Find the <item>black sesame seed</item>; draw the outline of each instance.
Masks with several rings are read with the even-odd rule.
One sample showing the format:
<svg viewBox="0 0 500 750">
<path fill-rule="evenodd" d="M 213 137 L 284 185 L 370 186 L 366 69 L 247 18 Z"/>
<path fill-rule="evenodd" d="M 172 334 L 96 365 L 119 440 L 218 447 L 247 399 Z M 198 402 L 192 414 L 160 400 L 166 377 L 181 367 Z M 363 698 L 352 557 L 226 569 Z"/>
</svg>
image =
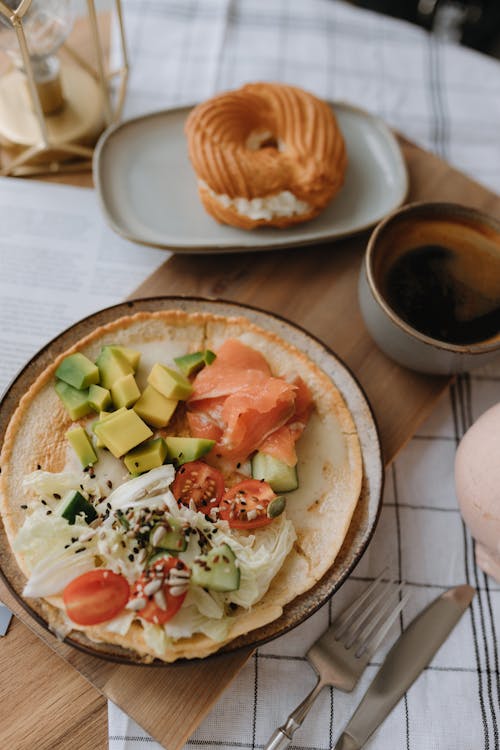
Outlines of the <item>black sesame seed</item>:
<svg viewBox="0 0 500 750">
<path fill-rule="evenodd" d="M 68 549 L 70 546 L 70 544 L 66 544 L 65 546 L 64 544 L 64 549 Z"/>
<path fill-rule="evenodd" d="M 37 466 L 37 470 L 41 470 L 41 468 L 42 468 L 40 464 L 38 462 Z"/>
<path fill-rule="evenodd" d="M 128 557 L 129 561 L 133 562 L 134 560 L 135 559 L 133 554 L 129 554 Z"/>
<path fill-rule="evenodd" d="M 85 473 L 89 472 L 90 466 L 89 468 L 88 466 L 83 469 L 83 470 Z"/>
<path fill-rule="evenodd" d="M 83 492 L 84 488 L 83 484 L 80 484 L 80 488 Z"/>
<path fill-rule="evenodd" d="M 236 468 L 240 469 L 239 468 L 241 467 L 241 463 L 239 462 L 236 464 Z"/>
<path fill-rule="evenodd" d="M 42 498 L 41 502 L 45 507 L 47 504 L 47 502 L 43 499 Z"/>
<path fill-rule="evenodd" d="M 28 507 L 28 505 L 24 504 L 20 506 L 22 508 L 20 509 L 26 510 Z"/>
<path fill-rule="evenodd" d="M 112 489 L 112 481 L 108 479 L 106 483 L 109 489 Z"/>
<path fill-rule="evenodd" d="M 81 547 L 76 550 L 75 549 L 75 554 L 77 554 L 86 550 L 86 547 Z"/>
<path fill-rule="evenodd" d="M 134 553 L 137 554 L 139 553 L 139 549 L 138 547 L 134 547 L 133 550 Z"/>
<path fill-rule="evenodd" d="M 111 503 L 107 502 L 106 505 L 106 506 L 110 511 L 112 508 L 112 507 Z"/>
<path fill-rule="evenodd" d="M 51 511 L 50 509 L 46 511 L 46 515 L 48 515 L 52 514 L 52 509 Z"/>
<path fill-rule="evenodd" d="M 134 466 L 136 467 L 139 467 L 139 462 L 134 462 Z"/>
<path fill-rule="evenodd" d="M 53 497 L 58 500 L 61 499 L 61 495 L 58 493 L 53 493 Z"/>
</svg>

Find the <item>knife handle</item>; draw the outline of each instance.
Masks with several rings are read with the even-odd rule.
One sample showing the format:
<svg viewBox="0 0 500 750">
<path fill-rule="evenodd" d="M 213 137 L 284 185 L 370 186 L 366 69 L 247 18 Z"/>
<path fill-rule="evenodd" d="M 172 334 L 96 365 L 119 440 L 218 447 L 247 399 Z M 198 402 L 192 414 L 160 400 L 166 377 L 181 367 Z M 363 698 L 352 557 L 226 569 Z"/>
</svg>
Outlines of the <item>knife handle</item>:
<svg viewBox="0 0 500 750">
<path fill-rule="evenodd" d="M 324 684 L 320 678 L 313 689 L 302 702 L 289 716 L 285 724 L 277 729 L 273 734 L 264 748 L 264 750 L 284 750 L 291 744 L 295 731 L 301 726 L 316 698 L 323 688 L 325 683 Z"/>
</svg>

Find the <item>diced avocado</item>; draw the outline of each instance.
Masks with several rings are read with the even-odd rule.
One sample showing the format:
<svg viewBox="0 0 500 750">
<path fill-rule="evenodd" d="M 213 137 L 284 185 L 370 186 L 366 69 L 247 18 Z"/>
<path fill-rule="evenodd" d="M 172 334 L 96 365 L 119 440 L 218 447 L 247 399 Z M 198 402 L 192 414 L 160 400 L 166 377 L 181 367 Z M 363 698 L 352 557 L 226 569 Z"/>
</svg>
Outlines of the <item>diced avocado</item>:
<svg viewBox="0 0 500 750">
<path fill-rule="evenodd" d="M 174 358 L 174 361 L 181 372 L 187 377 L 188 377 L 196 373 L 206 365 L 210 364 L 215 360 L 216 356 L 210 349 L 189 354 L 180 357 Z"/>
<path fill-rule="evenodd" d="M 76 353 L 64 358 L 58 367 L 55 374 L 57 378 L 79 390 L 87 389 L 90 385 L 99 383 L 99 371 L 96 365 L 84 355 L 80 353 Z"/>
<path fill-rule="evenodd" d="M 104 443 L 97 434 L 95 429 L 101 422 L 106 421 L 107 418 L 117 415 L 119 413 L 127 410 L 124 408 L 115 412 L 111 412 L 101 411 L 99 416 L 99 420 L 93 423 L 92 428 L 95 435 L 94 445 L 98 448 L 102 448 L 106 447 Z"/>
<path fill-rule="evenodd" d="M 96 361 L 96 365 L 98 366 L 100 375 L 100 383 L 104 388 L 111 389 L 115 382 L 126 375 L 134 373 L 133 368 L 122 352 L 116 350 L 116 347 L 106 346 L 102 349 Z"/>
<path fill-rule="evenodd" d="M 215 441 L 201 438 L 185 437 L 167 437 L 166 442 L 168 450 L 168 460 L 179 466 L 185 463 L 197 460 L 208 452 L 215 445 Z"/>
<path fill-rule="evenodd" d="M 88 390 L 78 390 L 72 386 L 62 381 L 56 381 L 55 390 L 65 407 L 69 415 L 73 421 L 77 420 L 85 416 L 93 410 L 88 401 Z"/>
<path fill-rule="evenodd" d="M 117 346 L 113 345 L 113 346 L 108 347 L 113 351 L 119 352 L 128 362 L 135 372 L 137 371 L 140 361 L 141 357 L 141 353 L 137 351 L 127 347 Z"/>
<path fill-rule="evenodd" d="M 139 416 L 147 423 L 157 428 L 165 427 L 169 423 L 179 401 L 167 398 L 150 385 L 147 385 L 140 397 L 133 407 Z"/>
<path fill-rule="evenodd" d="M 256 479 L 263 479 L 270 485 L 274 492 L 289 492 L 298 488 L 298 478 L 296 466 L 291 467 L 282 461 L 268 454 L 261 452 L 257 452 L 252 459 L 252 476 Z"/>
<path fill-rule="evenodd" d="M 153 434 L 149 428 L 134 411 L 125 409 L 118 411 L 98 424 L 94 426 L 94 432 L 115 457 L 119 457 L 127 453 L 141 443 L 150 438 Z"/>
<path fill-rule="evenodd" d="M 86 522 L 90 523 L 97 518 L 97 512 L 91 503 L 86 500 L 80 492 L 76 491 L 70 491 L 62 499 L 58 509 L 61 516 L 67 520 L 71 524 L 75 524 L 76 516 L 82 513 L 84 514 Z"/>
<path fill-rule="evenodd" d="M 239 589 L 240 583 L 240 572 L 235 555 L 230 547 L 226 543 L 216 547 L 209 552 L 196 558 L 192 565 L 192 570 L 191 583 L 214 591 L 223 592 L 233 591 Z"/>
<path fill-rule="evenodd" d="M 78 457 L 83 467 L 95 464 L 98 459 L 91 442 L 86 432 L 83 427 L 79 426 L 71 429 L 65 434 L 67 438 Z"/>
<path fill-rule="evenodd" d="M 164 521 L 160 522 L 153 527 L 150 534 L 150 542 L 153 547 L 176 552 L 184 551 L 187 547 L 187 537 L 181 522 L 172 517 L 168 517 Z"/>
<path fill-rule="evenodd" d="M 191 394 L 193 389 L 189 381 L 185 376 L 178 372 L 157 362 L 153 367 L 148 377 L 148 383 L 167 398 L 177 400 L 186 400 Z"/>
<path fill-rule="evenodd" d="M 163 438 L 160 437 L 155 439 L 147 441 L 142 445 L 125 455 L 124 460 L 125 465 L 131 474 L 140 474 L 162 465 L 167 455 L 167 447 Z"/>
<path fill-rule="evenodd" d="M 110 391 L 102 386 L 94 384 L 90 386 L 88 400 L 91 407 L 97 412 L 102 412 L 110 406 L 112 402 Z"/>
<path fill-rule="evenodd" d="M 111 394 L 114 405 L 118 408 L 128 407 L 133 406 L 140 396 L 140 391 L 135 380 L 134 375 L 131 373 L 115 381 L 111 388 Z"/>
</svg>

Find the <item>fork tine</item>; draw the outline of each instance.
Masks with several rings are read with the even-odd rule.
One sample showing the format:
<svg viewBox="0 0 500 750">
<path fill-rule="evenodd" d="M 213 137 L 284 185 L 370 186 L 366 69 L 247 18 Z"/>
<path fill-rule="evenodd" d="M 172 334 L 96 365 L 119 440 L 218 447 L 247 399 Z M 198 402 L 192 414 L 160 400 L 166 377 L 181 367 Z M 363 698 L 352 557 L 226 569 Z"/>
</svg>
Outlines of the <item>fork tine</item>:
<svg viewBox="0 0 500 750">
<path fill-rule="evenodd" d="M 368 618 L 358 621 L 345 644 L 347 648 L 350 648 L 357 642 L 360 646 L 367 642 L 369 638 L 373 635 L 388 614 L 390 614 L 392 607 L 397 605 L 395 599 L 398 598 L 404 584 L 400 584 L 396 586 L 393 581 L 384 588 L 383 596 L 377 597 L 377 600 L 373 602 Z"/>
<path fill-rule="evenodd" d="M 349 622 L 337 633 L 337 637 L 341 640 L 347 638 L 346 647 L 350 647 L 355 640 L 359 631 L 372 617 L 377 610 L 381 601 L 384 601 L 389 596 L 395 581 L 390 579 L 383 584 L 378 586 L 376 593 L 365 605 L 364 609 L 351 618 Z"/>
<path fill-rule="evenodd" d="M 365 659 L 370 659 L 377 650 L 393 624 L 408 601 L 411 595 L 409 592 L 406 592 L 397 605 L 385 620 L 379 629 L 370 634 L 356 654 L 358 656 L 365 654 Z"/>
<path fill-rule="evenodd" d="M 389 568 L 385 567 L 379 575 L 363 593 L 353 602 L 343 610 L 339 614 L 332 624 L 332 626 L 339 629 L 336 634 L 336 637 L 340 637 L 343 633 L 346 626 L 348 627 L 352 619 L 355 617 L 366 601 L 379 585 Z"/>
</svg>

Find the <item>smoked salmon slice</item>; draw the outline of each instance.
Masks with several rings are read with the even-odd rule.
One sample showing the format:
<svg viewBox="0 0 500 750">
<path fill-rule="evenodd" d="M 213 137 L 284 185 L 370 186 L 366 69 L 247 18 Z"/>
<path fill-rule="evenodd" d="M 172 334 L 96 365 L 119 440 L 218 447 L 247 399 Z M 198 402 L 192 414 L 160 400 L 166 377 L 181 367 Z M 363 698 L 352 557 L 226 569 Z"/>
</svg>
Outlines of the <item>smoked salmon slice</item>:
<svg viewBox="0 0 500 750">
<path fill-rule="evenodd" d="M 312 396 L 308 387 L 299 376 L 293 382 L 297 389 L 296 393 L 295 408 L 294 414 L 287 423 L 273 432 L 258 446 L 258 450 L 271 456 L 285 463 L 289 466 L 295 466 L 297 462 L 296 443 L 302 434 L 306 426 L 313 409 L 313 403 Z"/>
<path fill-rule="evenodd" d="M 268 445 L 270 455 L 280 454 L 290 461 L 294 458 L 296 463 L 295 443 L 304 428 L 312 406 L 311 394 L 303 381 L 299 377 L 293 382 L 273 376 L 263 355 L 235 339 L 229 339 L 219 349 L 216 360 L 200 372 L 193 381 L 193 392 L 187 403 L 188 409 L 187 418 L 192 436 L 212 439 L 217 442 L 210 457 L 228 459 L 234 462 L 244 461 L 249 455 L 262 446 Z"/>
</svg>

